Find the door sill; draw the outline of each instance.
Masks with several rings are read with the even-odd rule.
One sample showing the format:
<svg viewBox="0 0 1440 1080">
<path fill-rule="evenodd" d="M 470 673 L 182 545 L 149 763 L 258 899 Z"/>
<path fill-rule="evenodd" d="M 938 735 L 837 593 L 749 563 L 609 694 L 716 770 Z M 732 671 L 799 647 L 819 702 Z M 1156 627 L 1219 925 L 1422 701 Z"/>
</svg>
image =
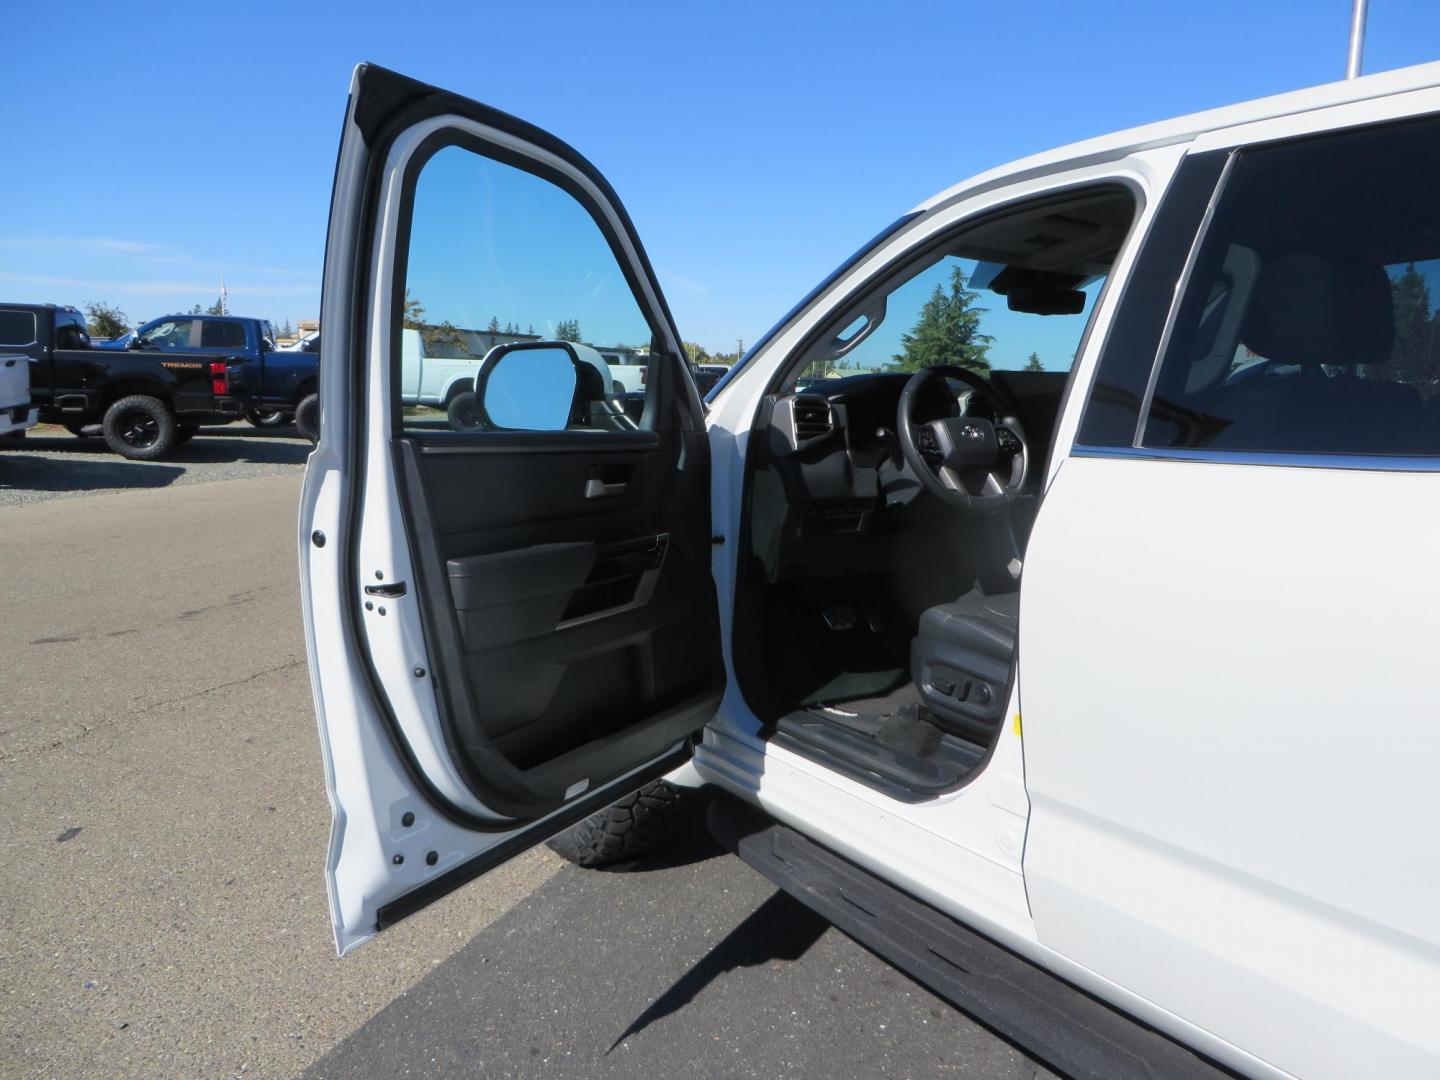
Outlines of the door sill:
<svg viewBox="0 0 1440 1080">
<path fill-rule="evenodd" d="M 790 712 L 778 720 L 770 742 L 816 762 L 899 801 L 916 804 L 962 787 L 985 761 L 990 748 L 944 731 L 927 721 L 922 713 L 876 717 L 846 708 L 844 704 L 812 706 Z"/>
</svg>

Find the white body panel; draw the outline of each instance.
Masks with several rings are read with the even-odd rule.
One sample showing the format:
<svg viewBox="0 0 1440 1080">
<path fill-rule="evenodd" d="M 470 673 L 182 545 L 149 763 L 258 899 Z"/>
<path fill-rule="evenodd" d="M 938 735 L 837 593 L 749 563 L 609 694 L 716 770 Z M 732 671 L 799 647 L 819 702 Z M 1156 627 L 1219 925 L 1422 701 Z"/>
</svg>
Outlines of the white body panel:
<svg viewBox="0 0 1440 1080">
<path fill-rule="evenodd" d="M 27 429 L 37 422 L 37 412 L 30 404 L 30 361 L 26 355 L 0 355 L 0 435 Z M 23 417 L 16 419 L 11 412 L 21 406 L 27 407 Z"/>
<path fill-rule="evenodd" d="M 1033 804 L 1024 871 L 1040 940 L 1112 980 L 1297 1074 L 1309 1077 L 1416 1076 L 1440 1074 L 1440 903 L 1440 850 L 1423 838 L 1440 814 L 1433 764 L 1440 747 L 1434 704 L 1439 699 L 1440 567 L 1430 545 L 1440 521 L 1440 475 L 1073 458 L 1060 470 L 1030 545 L 1021 613 L 1027 787 Z"/>
</svg>

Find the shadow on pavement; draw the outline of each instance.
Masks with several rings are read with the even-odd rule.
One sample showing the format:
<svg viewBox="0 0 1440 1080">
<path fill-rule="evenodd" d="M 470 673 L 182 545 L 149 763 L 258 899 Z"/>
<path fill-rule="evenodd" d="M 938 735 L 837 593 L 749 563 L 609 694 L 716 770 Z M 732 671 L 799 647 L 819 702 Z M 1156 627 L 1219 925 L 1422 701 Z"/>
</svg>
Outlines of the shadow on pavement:
<svg viewBox="0 0 1440 1080">
<path fill-rule="evenodd" d="M 168 486 L 185 473 L 185 467 L 162 463 L 133 463 L 112 455 L 92 458 L 85 456 L 61 459 L 14 451 L 0 454 L 0 489 L 52 492 L 92 491 L 114 488 L 156 488 Z"/>
<path fill-rule="evenodd" d="M 798 960 L 819 940 L 830 925 L 827 921 L 784 892 L 777 891 L 739 924 L 706 955 L 648 1007 L 619 1035 L 606 1053 L 612 1052 L 623 1043 L 652 1024 L 686 1007 L 710 984 L 723 975 L 741 968 L 762 966 L 776 962 Z"/>
</svg>

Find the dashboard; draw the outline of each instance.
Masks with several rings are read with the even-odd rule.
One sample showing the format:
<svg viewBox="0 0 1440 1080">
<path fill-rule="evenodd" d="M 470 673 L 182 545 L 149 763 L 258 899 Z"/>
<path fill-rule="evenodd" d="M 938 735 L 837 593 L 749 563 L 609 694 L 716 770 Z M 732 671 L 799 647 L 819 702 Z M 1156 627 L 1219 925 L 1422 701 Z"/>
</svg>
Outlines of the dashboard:
<svg viewBox="0 0 1440 1080">
<path fill-rule="evenodd" d="M 871 372 L 838 379 L 817 380 L 770 399 L 767 437 L 751 444 L 762 451 L 752 456 L 754 470 L 751 541 L 771 580 L 867 572 L 885 564 L 895 532 L 919 527 L 943 510 L 904 463 L 895 432 L 900 397 L 912 373 Z M 1034 463 L 1041 464 L 1047 455 L 1068 373 L 995 371 L 989 380 L 1011 399 L 1028 436 Z M 988 401 L 958 380 L 935 380 L 926 384 L 912 414 L 920 423 L 964 414 L 996 420 Z M 1044 469 L 1031 468 L 1037 485 Z"/>
</svg>

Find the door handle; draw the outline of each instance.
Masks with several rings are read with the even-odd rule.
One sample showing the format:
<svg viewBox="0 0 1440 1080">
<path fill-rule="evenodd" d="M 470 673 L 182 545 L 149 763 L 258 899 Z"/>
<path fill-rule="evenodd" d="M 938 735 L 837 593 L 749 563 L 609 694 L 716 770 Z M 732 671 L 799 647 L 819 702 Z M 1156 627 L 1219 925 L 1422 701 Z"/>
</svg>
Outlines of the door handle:
<svg viewBox="0 0 1440 1080">
<path fill-rule="evenodd" d="M 396 582 L 387 584 L 373 585 L 365 585 L 364 592 L 368 595 L 376 596 L 387 599 L 394 599 L 406 595 L 406 582 Z"/>
<path fill-rule="evenodd" d="M 608 483 L 597 477 L 590 477 L 586 483 L 584 493 L 586 499 L 591 499 L 620 496 L 626 489 L 627 483 L 623 481 Z"/>
</svg>

